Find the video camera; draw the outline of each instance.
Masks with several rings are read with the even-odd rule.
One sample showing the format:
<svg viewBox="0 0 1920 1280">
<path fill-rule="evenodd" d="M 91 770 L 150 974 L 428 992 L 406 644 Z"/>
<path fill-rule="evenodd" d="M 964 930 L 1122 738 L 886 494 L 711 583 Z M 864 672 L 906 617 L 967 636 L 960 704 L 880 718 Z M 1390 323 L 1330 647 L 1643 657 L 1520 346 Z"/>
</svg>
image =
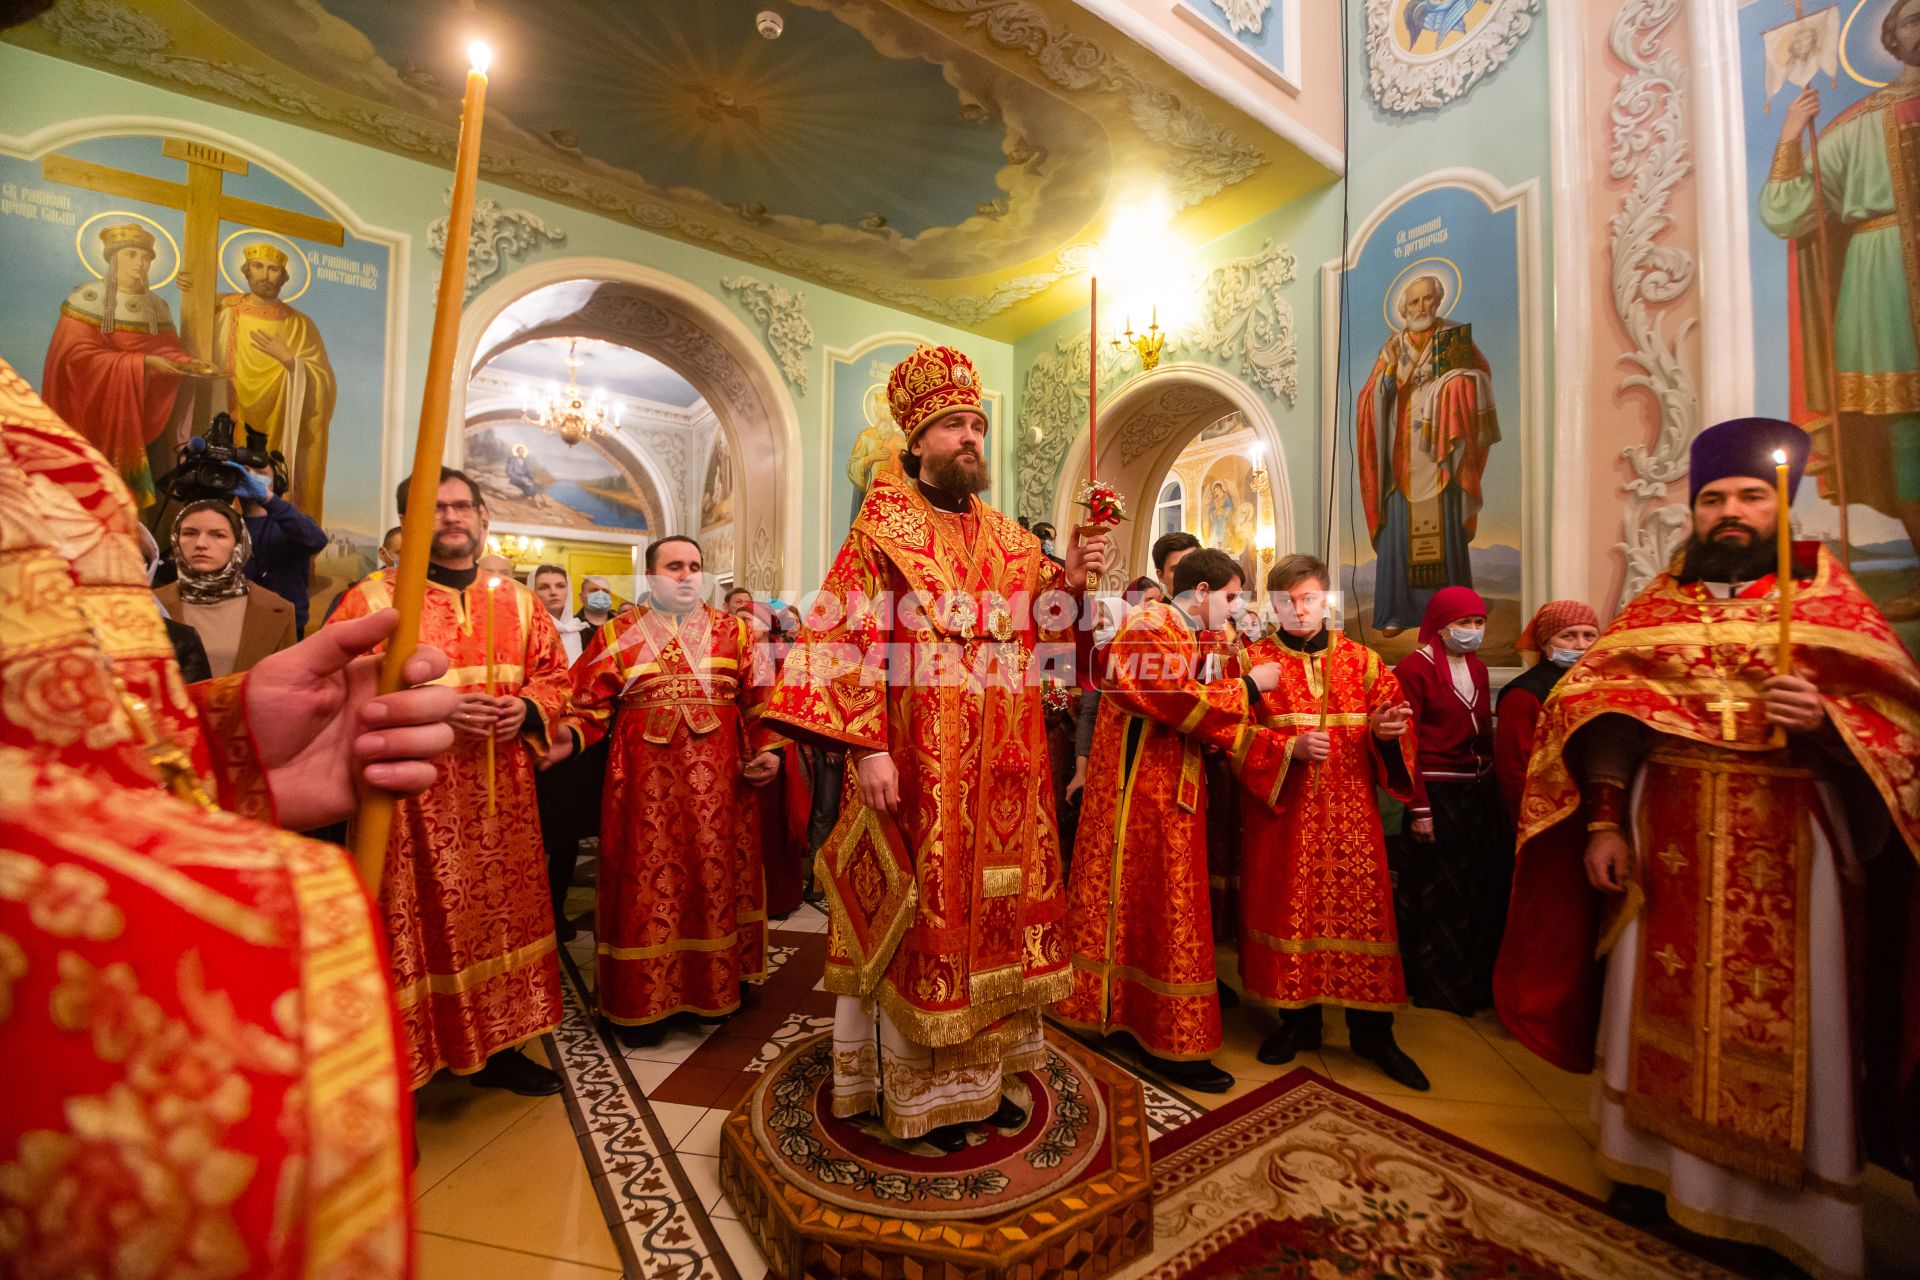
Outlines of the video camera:
<svg viewBox="0 0 1920 1280">
<path fill-rule="evenodd" d="M 236 495 L 241 478 L 225 464 L 235 462 L 250 470 L 272 466 L 265 434 L 250 427 L 245 429 L 245 447 L 234 444 L 235 422 L 229 413 L 216 414 L 204 437 L 196 435 L 178 449 L 178 464 L 156 482 L 160 491 L 172 499 L 183 503 L 208 499 L 229 501 Z"/>
</svg>

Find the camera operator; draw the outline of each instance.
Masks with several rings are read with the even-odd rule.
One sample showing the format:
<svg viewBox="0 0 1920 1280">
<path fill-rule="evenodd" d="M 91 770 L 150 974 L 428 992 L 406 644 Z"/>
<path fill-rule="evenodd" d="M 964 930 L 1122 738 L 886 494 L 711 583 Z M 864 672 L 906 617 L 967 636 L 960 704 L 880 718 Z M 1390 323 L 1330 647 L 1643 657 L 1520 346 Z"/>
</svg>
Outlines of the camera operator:
<svg viewBox="0 0 1920 1280">
<path fill-rule="evenodd" d="M 229 463 L 240 479 L 235 491 L 242 504 L 242 512 L 253 549 L 246 571 L 247 578 L 286 599 L 295 609 L 296 634 L 305 635 L 309 616 L 311 571 L 314 558 L 327 546 L 327 535 L 321 527 L 284 497 L 289 484 L 279 455 L 275 453 L 264 466 Z"/>
</svg>

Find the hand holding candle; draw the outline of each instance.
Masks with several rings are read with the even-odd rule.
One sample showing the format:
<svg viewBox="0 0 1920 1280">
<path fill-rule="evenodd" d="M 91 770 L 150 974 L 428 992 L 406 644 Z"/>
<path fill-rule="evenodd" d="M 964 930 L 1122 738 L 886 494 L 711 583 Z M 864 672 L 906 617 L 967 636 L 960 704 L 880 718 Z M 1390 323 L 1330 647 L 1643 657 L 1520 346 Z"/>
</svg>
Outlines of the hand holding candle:
<svg viewBox="0 0 1920 1280">
<path fill-rule="evenodd" d="M 486 610 L 484 628 L 486 693 L 490 699 L 497 696 L 496 678 L 495 629 L 495 592 L 500 583 L 499 577 L 489 577 L 486 586 Z M 496 736 L 490 732 L 486 741 L 487 765 L 487 811 L 489 818 L 497 814 L 496 787 Z"/>
<path fill-rule="evenodd" d="M 1787 452 L 1777 448 L 1773 453 L 1776 472 L 1777 502 L 1777 561 L 1776 580 L 1778 605 L 1777 674 L 1788 675 L 1792 673 L 1791 622 L 1794 594 L 1790 516 L 1789 469 Z"/>
</svg>

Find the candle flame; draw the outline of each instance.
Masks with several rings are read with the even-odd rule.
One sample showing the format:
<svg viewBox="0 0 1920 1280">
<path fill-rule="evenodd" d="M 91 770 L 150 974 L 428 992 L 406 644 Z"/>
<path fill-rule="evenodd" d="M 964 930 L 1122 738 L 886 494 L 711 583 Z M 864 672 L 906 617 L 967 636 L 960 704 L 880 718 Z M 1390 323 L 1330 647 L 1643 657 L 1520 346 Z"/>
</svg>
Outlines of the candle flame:
<svg viewBox="0 0 1920 1280">
<path fill-rule="evenodd" d="M 488 578 L 487 588 L 490 592 L 496 589 L 502 580 L 497 576 Z"/>
<path fill-rule="evenodd" d="M 474 40 L 469 44 L 468 51 L 471 69 L 483 76 L 487 74 L 491 60 L 491 51 L 489 47 L 484 41 Z"/>
<path fill-rule="evenodd" d="M 1787 465 L 1788 459 L 1786 452 L 1782 449 L 1775 449 L 1772 455 L 1774 463 L 1778 466 L 1783 466 Z"/>
</svg>

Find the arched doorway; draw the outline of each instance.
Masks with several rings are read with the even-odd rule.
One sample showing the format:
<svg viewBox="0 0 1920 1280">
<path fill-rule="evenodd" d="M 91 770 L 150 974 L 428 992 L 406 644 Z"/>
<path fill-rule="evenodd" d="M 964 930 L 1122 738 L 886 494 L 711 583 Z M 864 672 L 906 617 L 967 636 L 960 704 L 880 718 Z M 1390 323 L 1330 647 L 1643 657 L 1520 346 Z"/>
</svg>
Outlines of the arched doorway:
<svg viewBox="0 0 1920 1280">
<path fill-rule="evenodd" d="M 1294 512 L 1286 456 L 1270 411 L 1260 395 L 1234 375 L 1209 364 L 1172 363 L 1133 377 L 1105 399 L 1100 409 L 1098 474 L 1126 498 L 1130 517 L 1119 533 L 1118 559 L 1104 579 L 1110 589 L 1151 570 L 1150 549 L 1160 530 L 1154 518 L 1156 504 L 1181 453 L 1207 429 L 1233 415 L 1258 448 L 1265 473 L 1254 537 L 1276 556 L 1292 551 Z M 1082 431 L 1066 455 L 1055 498 L 1054 523 L 1063 529 L 1073 526 L 1084 513 L 1074 502 L 1086 472 L 1087 441 Z"/>
<path fill-rule="evenodd" d="M 759 591 L 784 591 L 783 554 L 799 545 L 801 515 L 798 422 L 778 369 L 759 342 L 719 299 L 683 279 L 641 265 L 612 259 L 578 257 L 545 261 L 514 272 L 478 295 L 462 314 L 450 418 L 456 425 L 468 422 L 468 381 L 473 372 L 514 348 L 562 335 L 591 338 L 639 351 L 667 365 L 694 386 L 715 417 L 731 463 L 735 532 L 730 563 L 709 565 L 718 574 Z M 463 460 L 462 444 L 449 444 L 449 460 L 456 466 Z"/>
</svg>

